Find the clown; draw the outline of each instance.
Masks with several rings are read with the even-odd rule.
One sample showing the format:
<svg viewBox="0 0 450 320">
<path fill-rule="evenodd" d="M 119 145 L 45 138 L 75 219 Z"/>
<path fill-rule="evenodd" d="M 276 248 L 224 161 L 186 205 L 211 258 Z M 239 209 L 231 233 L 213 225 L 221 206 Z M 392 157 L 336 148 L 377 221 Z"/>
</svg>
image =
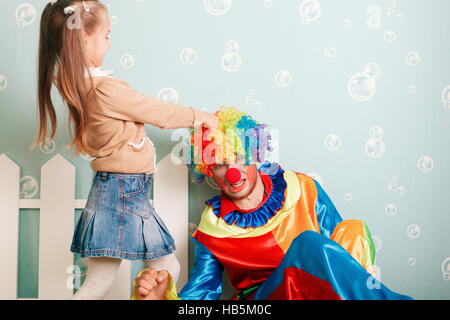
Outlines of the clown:
<svg viewBox="0 0 450 320">
<path fill-rule="evenodd" d="M 198 181 L 202 181 L 205 174 L 213 177 L 221 189 L 221 194 L 208 200 L 198 228 L 191 237 L 195 245 L 194 266 L 190 273 L 190 280 L 178 294 L 170 275 L 166 272 L 146 268 L 139 273 L 133 284 L 133 299 L 177 299 L 196 300 L 219 299 L 222 292 L 222 272 L 227 271 L 231 287 L 237 292 L 232 299 L 408 299 L 409 297 L 393 292 L 374 278 L 375 249 L 368 227 L 361 220 L 343 220 L 330 199 L 317 181 L 306 175 L 292 171 L 286 171 L 276 164 L 265 162 L 258 169 L 256 163 L 263 159 L 266 150 L 271 151 L 270 137 L 265 130 L 266 126 L 258 123 L 249 116 L 232 108 L 223 108 L 216 113 L 220 124 L 214 133 L 203 128 L 200 135 L 193 132 L 191 140 L 193 155 L 198 161 L 190 166 Z"/>
</svg>

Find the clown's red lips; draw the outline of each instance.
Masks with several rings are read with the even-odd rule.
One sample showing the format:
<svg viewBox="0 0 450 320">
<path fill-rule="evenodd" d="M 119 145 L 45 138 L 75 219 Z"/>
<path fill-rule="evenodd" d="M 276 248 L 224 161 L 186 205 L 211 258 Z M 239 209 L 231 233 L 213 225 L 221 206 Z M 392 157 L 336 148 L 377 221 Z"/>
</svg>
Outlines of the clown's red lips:
<svg viewBox="0 0 450 320">
<path fill-rule="evenodd" d="M 233 184 L 229 184 L 229 188 L 228 188 L 230 192 L 236 193 L 242 191 L 244 189 L 246 181 L 248 181 L 245 179 L 243 179 L 238 182 Z"/>
</svg>

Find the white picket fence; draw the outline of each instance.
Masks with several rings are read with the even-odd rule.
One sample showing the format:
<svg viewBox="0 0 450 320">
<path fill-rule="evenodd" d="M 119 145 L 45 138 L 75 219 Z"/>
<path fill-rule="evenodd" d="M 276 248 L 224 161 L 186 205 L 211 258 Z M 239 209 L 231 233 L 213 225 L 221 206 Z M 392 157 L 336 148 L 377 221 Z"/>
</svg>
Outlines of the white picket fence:
<svg viewBox="0 0 450 320">
<path fill-rule="evenodd" d="M 38 299 L 70 299 L 74 290 L 70 286 L 74 276 L 74 257 L 70 250 L 74 227 L 74 220 L 75 209 L 83 209 L 86 203 L 86 199 L 75 199 L 75 167 L 58 153 L 41 167 L 40 190 L 40 199 L 20 199 L 20 167 L 4 154 L 0 154 L 0 201 L 1 205 L 0 214 L 0 251 L 2 256 L 0 264 L 0 299 L 17 299 L 18 273 L 19 209 L 39 209 L 39 266 Z M 157 164 L 157 170 L 154 177 L 153 205 L 173 236 L 177 248 L 176 255 L 181 265 L 181 273 L 177 285 L 178 289 L 187 282 L 188 276 L 188 172 L 187 167 L 172 160 L 173 155 L 169 154 Z M 131 262 L 123 260 L 112 289 L 106 299 L 130 299 L 131 271 Z"/>
</svg>

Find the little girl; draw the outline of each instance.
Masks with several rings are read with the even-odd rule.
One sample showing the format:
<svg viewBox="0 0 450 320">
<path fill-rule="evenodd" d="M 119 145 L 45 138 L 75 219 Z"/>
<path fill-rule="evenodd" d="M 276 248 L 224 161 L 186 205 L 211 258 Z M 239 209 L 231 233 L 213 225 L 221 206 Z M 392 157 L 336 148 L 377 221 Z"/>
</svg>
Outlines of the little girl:
<svg viewBox="0 0 450 320">
<path fill-rule="evenodd" d="M 176 283 L 179 273 L 179 264 L 173 253 L 175 249 L 174 242 L 166 227 L 150 203 L 148 195 L 155 169 L 155 151 L 152 143 L 146 134 L 144 123 L 164 129 L 191 127 L 198 123 L 214 130 L 218 121 L 214 115 L 189 107 L 157 100 L 132 89 L 126 82 L 115 78 L 102 69 L 103 60 L 110 47 L 109 38 L 110 24 L 106 7 L 98 1 L 57 0 L 47 4 L 42 15 L 40 29 L 38 80 L 38 99 L 40 122 L 39 134 L 33 147 L 45 143 L 49 118 L 51 125 L 50 139 L 54 137 L 57 124 L 55 111 L 51 98 L 52 83 L 56 87 L 69 108 L 69 124 L 72 141 L 70 147 L 75 146 L 75 154 L 86 153 L 94 157 L 90 166 L 96 172 L 86 205 L 74 233 L 71 251 L 88 258 L 87 275 L 82 287 L 74 294 L 73 299 L 103 299 L 110 289 L 122 259 L 143 260 L 147 266 L 157 270 L 167 270 Z"/>
</svg>

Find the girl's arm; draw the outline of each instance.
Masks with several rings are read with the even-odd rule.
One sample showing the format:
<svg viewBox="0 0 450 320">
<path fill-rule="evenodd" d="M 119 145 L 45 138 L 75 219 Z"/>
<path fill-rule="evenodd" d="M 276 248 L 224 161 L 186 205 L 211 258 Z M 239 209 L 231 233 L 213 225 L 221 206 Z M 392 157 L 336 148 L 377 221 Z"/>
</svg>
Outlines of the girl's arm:
<svg viewBox="0 0 450 320">
<path fill-rule="evenodd" d="M 96 85 L 95 90 L 99 111 L 110 117 L 123 120 L 149 124 L 163 129 L 186 128 L 194 127 L 194 123 L 203 124 L 208 127 L 214 126 L 217 117 L 209 113 L 203 112 L 196 108 L 190 107 L 185 107 L 181 105 L 156 99 L 141 93 L 131 88 L 128 83 L 122 80 L 113 78 L 104 78 Z"/>
</svg>

